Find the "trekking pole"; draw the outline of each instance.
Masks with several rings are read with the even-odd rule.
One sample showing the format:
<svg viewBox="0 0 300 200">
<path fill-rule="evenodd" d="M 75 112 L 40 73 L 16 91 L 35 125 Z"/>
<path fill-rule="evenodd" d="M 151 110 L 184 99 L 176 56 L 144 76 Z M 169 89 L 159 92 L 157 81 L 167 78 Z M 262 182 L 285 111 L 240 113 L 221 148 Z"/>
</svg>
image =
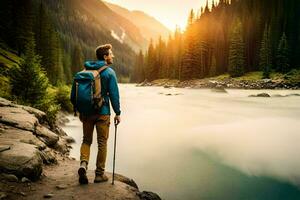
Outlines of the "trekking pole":
<svg viewBox="0 0 300 200">
<path fill-rule="evenodd" d="M 117 125 L 115 122 L 115 131 L 114 144 L 114 148 L 113 163 L 113 170 L 112 181 L 112 185 L 114 185 L 114 181 L 115 167 L 115 161 L 116 147 L 116 143 L 117 129 Z"/>
</svg>

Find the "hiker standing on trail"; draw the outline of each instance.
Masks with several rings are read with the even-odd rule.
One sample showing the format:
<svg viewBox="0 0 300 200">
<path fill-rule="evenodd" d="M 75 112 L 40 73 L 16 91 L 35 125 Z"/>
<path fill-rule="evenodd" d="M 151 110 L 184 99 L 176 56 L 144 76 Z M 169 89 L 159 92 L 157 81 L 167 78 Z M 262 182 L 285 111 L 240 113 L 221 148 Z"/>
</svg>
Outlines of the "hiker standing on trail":
<svg viewBox="0 0 300 200">
<path fill-rule="evenodd" d="M 76 109 L 80 114 L 80 119 L 83 125 L 83 139 L 80 151 L 80 167 L 78 170 L 80 184 L 88 184 L 88 179 L 86 173 L 89 161 L 90 151 L 90 147 L 92 143 L 94 127 L 96 127 L 97 135 L 98 150 L 96 164 L 95 177 L 94 181 L 95 183 L 108 181 L 108 178 L 105 174 L 105 166 L 107 151 L 107 143 L 109 134 L 110 118 L 110 107 L 109 100 L 115 113 L 114 122 L 117 126 L 121 121 L 120 116 L 121 110 L 120 112 L 119 92 L 116 75 L 113 69 L 108 66 L 113 63 L 114 56 L 112 50 L 112 45 L 106 44 L 107 45 L 102 45 L 96 48 L 96 53 L 97 61 L 86 61 L 84 64 L 85 70 L 76 74 L 74 80 L 72 89 L 71 98 L 76 114 Z M 85 81 L 89 79 L 93 80 L 84 86 Z M 92 90 L 88 88 L 92 86 Z M 93 104 L 89 108 L 89 104 Z M 91 99 L 89 101 L 85 99 Z M 100 105 L 97 109 L 98 104 Z"/>
</svg>

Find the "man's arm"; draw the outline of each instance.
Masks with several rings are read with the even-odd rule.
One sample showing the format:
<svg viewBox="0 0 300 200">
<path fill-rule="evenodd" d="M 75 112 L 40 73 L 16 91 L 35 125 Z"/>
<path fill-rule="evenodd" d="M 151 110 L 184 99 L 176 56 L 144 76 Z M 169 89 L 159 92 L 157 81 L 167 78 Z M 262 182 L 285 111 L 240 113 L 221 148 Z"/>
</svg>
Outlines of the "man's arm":
<svg viewBox="0 0 300 200">
<path fill-rule="evenodd" d="M 121 115 L 120 106 L 120 102 L 119 91 L 117 82 L 117 78 L 115 73 L 113 70 L 109 79 L 108 92 L 109 90 L 109 97 L 114 111 L 116 115 L 114 119 L 115 124 L 119 124 L 120 122 L 120 113 Z"/>
</svg>

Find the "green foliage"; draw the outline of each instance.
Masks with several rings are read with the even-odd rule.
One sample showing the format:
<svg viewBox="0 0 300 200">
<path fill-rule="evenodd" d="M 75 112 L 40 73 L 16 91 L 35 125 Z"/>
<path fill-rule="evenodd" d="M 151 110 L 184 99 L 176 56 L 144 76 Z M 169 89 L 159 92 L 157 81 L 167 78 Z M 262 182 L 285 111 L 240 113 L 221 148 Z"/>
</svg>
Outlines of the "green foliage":
<svg viewBox="0 0 300 200">
<path fill-rule="evenodd" d="M 286 74 L 284 75 L 284 79 L 288 81 L 288 82 L 295 83 L 299 83 L 300 81 L 300 70 L 298 69 L 294 69 L 292 70 Z"/>
<path fill-rule="evenodd" d="M 245 64 L 244 51 L 245 47 L 242 36 L 242 25 L 240 21 L 241 20 L 236 20 L 236 21 L 233 26 L 234 26 L 230 37 L 229 57 L 229 73 L 232 77 L 236 77 L 241 76 L 244 74 L 244 68 Z"/>
<path fill-rule="evenodd" d="M 58 112 L 61 108 L 59 104 L 57 104 L 56 100 L 56 96 L 55 89 L 48 87 L 45 95 L 39 102 L 39 103 L 34 105 L 34 107 L 43 111 L 46 113 L 46 118 L 50 125 L 50 126 L 54 125 L 54 124 L 56 120 L 56 116 Z"/>
<path fill-rule="evenodd" d="M 266 24 L 265 28 L 262 41 L 261 43 L 260 56 L 260 68 L 263 72 L 263 78 L 269 78 L 272 67 L 272 60 L 271 43 L 270 36 L 271 32 L 270 31 L 270 27 L 267 25 Z"/>
<path fill-rule="evenodd" d="M 63 84 L 57 86 L 59 87 L 56 88 L 55 97 L 55 101 L 59 106 L 60 104 L 61 109 L 68 112 L 73 112 L 73 106 L 70 100 L 70 95 L 71 87 L 67 85 L 61 85 Z"/>
<path fill-rule="evenodd" d="M 0 97 L 6 98 L 9 99 L 10 97 L 11 89 L 10 85 L 9 78 L 8 78 L 4 76 L 0 75 Z"/>
</svg>

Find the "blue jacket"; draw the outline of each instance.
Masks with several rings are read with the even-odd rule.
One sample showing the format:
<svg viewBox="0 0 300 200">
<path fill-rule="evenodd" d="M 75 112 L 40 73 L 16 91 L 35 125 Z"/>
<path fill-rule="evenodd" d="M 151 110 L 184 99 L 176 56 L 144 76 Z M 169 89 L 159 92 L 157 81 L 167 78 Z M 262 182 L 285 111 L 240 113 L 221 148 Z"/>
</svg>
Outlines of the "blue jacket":
<svg viewBox="0 0 300 200">
<path fill-rule="evenodd" d="M 99 112 L 99 114 L 104 115 L 110 115 L 110 106 L 109 102 L 111 101 L 111 104 L 114 111 L 116 115 L 120 115 L 121 114 L 120 107 L 120 102 L 119 91 L 118 87 L 116 74 L 114 70 L 112 68 L 108 67 L 108 68 L 102 71 L 100 75 L 101 75 L 101 95 L 104 97 L 105 101 Z M 88 69 L 92 70 L 96 70 L 105 65 L 105 61 L 86 61 L 84 64 L 85 67 L 88 71 Z"/>
</svg>

